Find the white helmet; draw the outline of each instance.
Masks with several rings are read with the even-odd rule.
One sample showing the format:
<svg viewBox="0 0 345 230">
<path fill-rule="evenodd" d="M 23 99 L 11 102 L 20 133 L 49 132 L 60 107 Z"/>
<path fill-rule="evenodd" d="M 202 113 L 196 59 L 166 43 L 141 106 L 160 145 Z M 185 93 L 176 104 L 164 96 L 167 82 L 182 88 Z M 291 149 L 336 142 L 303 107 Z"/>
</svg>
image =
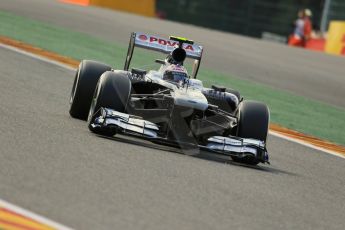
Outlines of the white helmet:
<svg viewBox="0 0 345 230">
<path fill-rule="evenodd" d="M 309 17 L 313 16 L 312 15 L 312 11 L 309 9 L 305 9 L 304 12 L 305 15 Z"/>
</svg>

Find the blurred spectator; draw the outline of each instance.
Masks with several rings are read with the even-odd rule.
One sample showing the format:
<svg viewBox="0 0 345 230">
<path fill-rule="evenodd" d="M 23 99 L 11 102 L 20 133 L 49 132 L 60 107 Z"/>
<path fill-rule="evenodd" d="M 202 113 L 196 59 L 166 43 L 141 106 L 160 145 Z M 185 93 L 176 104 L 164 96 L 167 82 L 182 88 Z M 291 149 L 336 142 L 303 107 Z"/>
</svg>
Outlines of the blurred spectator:
<svg viewBox="0 0 345 230">
<path fill-rule="evenodd" d="M 311 38 L 312 28 L 311 18 L 312 14 L 311 10 L 307 9 L 303 9 L 305 10 L 300 10 L 298 13 L 298 18 L 295 22 L 294 24 L 295 26 L 293 34 L 290 35 L 288 41 L 288 45 L 293 46 L 301 47 L 305 47 L 308 41 Z"/>
<path fill-rule="evenodd" d="M 304 12 L 304 47 L 308 41 L 309 40 L 311 39 L 312 29 L 312 23 L 311 21 L 312 13 L 310 9 L 305 9 Z"/>
</svg>

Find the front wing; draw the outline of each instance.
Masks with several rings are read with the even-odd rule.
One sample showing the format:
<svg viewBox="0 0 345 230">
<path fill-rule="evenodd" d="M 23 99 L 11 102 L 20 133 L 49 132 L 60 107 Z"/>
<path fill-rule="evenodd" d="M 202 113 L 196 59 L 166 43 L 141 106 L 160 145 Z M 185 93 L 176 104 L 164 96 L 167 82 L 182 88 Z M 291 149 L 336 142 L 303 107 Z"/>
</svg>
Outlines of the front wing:
<svg viewBox="0 0 345 230">
<path fill-rule="evenodd" d="M 103 130 L 110 129 L 114 130 L 118 133 L 138 136 L 145 139 L 153 141 L 157 141 L 165 143 L 173 143 L 185 146 L 191 145 L 207 151 L 223 155 L 229 156 L 244 157 L 248 156 L 253 157 L 264 163 L 269 163 L 268 153 L 264 142 L 259 140 L 247 138 L 242 138 L 231 136 L 227 137 L 219 136 L 208 137 L 206 145 L 197 145 L 189 143 L 178 142 L 170 140 L 166 137 L 160 137 L 158 134 L 159 126 L 149 121 L 144 120 L 139 117 L 119 112 L 111 109 L 101 108 L 101 115 L 94 120 L 91 124 L 92 128 Z"/>
</svg>

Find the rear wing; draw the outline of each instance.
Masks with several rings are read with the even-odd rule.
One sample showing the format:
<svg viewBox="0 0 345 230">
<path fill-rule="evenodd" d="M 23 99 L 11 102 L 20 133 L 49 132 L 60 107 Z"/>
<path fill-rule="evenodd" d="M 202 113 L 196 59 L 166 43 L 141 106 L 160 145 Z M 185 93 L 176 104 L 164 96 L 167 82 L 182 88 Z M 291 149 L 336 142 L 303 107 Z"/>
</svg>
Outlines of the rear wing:
<svg viewBox="0 0 345 230">
<path fill-rule="evenodd" d="M 132 57 L 135 46 L 156 51 L 167 54 L 171 53 L 179 44 L 179 42 L 170 39 L 166 39 L 161 37 L 146 34 L 139 32 L 132 32 L 131 35 L 127 55 L 125 63 L 124 70 L 128 71 Z M 192 77 L 195 79 L 199 68 L 202 56 L 203 51 L 203 47 L 197 44 L 193 44 L 183 43 L 182 47 L 186 52 L 187 57 L 196 60 L 194 61 Z"/>
</svg>

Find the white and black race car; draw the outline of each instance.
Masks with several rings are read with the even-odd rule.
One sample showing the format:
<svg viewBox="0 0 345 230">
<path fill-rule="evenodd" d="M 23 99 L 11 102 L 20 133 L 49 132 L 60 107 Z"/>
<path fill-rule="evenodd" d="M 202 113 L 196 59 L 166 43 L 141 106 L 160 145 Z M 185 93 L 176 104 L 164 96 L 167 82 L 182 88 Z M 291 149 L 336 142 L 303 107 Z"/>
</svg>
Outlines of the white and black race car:
<svg viewBox="0 0 345 230">
<path fill-rule="evenodd" d="M 231 157 L 235 161 L 253 165 L 260 163 L 268 163 L 268 154 L 266 148 L 269 120 L 269 111 L 267 106 L 260 102 L 243 100 L 238 91 L 232 89 L 214 85 L 210 88 L 205 88 L 200 80 L 196 79 L 203 51 L 202 46 L 196 45 L 193 41 L 183 38 L 170 36 L 170 40 L 141 33 L 132 33 L 123 70 L 114 69 L 110 66 L 95 61 L 83 60 L 77 70 L 70 98 L 70 115 L 75 118 L 87 120 L 88 126 L 91 131 L 100 135 L 111 136 L 118 134 L 132 135 L 158 143 L 172 145 L 185 149 L 196 148 Z M 167 54 L 166 60 L 156 59 L 155 62 L 160 64 L 159 70 L 129 69 L 135 46 Z M 191 76 L 187 71 L 183 63 L 188 59 L 194 61 Z"/>
</svg>

